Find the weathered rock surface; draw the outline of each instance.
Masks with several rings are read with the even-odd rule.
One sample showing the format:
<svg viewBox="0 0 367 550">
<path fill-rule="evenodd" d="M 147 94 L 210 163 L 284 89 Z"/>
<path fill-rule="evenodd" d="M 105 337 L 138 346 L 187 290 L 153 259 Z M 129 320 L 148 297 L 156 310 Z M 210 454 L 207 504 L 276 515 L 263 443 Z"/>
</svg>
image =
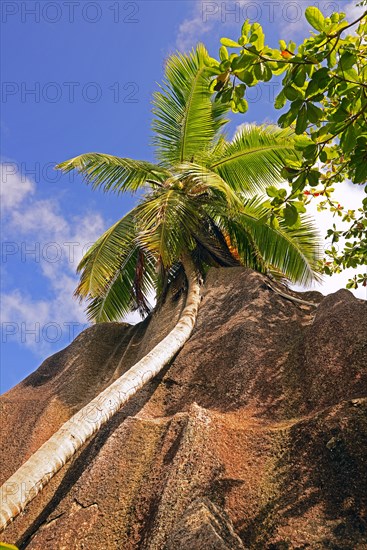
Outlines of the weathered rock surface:
<svg viewBox="0 0 367 550">
<path fill-rule="evenodd" d="M 367 546 L 367 305 L 344 289 L 325 298 L 313 292 L 300 295 L 319 304 L 317 309 L 287 301 L 268 287 L 266 277 L 242 268 L 212 269 L 208 275 L 197 325 L 191 338 L 170 366 L 125 407 L 66 465 L 2 535 L 2 539 L 28 549 L 178 550 L 301 549 L 363 550 Z M 102 324 L 88 329 L 67 348 L 46 360 L 37 371 L 2 397 L 1 447 L 2 465 L 0 483 L 5 481 L 61 424 L 145 354 L 171 329 L 180 315 L 183 297 L 169 298 L 160 313 L 138 325 Z"/>
</svg>

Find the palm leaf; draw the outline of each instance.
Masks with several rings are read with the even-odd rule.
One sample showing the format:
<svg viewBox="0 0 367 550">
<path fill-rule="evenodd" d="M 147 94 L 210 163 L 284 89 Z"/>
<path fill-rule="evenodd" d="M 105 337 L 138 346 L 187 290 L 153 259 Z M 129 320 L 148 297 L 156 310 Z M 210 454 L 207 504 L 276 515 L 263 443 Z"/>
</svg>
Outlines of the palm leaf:
<svg viewBox="0 0 367 550">
<path fill-rule="evenodd" d="M 302 218 L 300 228 L 288 228 L 283 221 L 278 228 L 274 228 L 264 221 L 269 215 L 269 209 L 263 205 L 259 198 L 247 201 L 242 212 L 227 224 L 225 218 L 223 222 L 227 228 L 231 238 L 242 256 L 244 264 L 261 271 L 273 269 L 282 273 L 284 277 L 291 281 L 306 285 L 319 278 L 317 274 L 317 267 L 321 249 L 318 232 L 312 220 L 306 216 Z"/>
<path fill-rule="evenodd" d="M 253 125 L 245 125 L 235 136 L 233 140 L 214 149 L 212 158 L 208 161 L 208 165 L 211 170 L 217 172 L 236 191 L 240 193 L 252 193 L 264 190 L 266 186 L 282 181 L 281 172 L 288 159 L 298 160 L 298 153 L 294 147 L 293 131 L 288 129 L 283 130 L 275 126 L 267 126 L 257 127 Z"/>
<path fill-rule="evenodd" d="M 199 164 L 186 162 L 177 166 L 173 171 L 177 170 L 177 174 L 171 178 L 172 183 L 177 182 L 182 182 L 184 189 L 188 196 L 205 198 L 210 201 L 212 197 L 219 197 L 226 202 L 229 210 L 234 209 L 239 209 L 243 206 L 240 198 L 228 183 L 222 179 L 220 175 Z"/>
<path fill-rule="evenodd" d="M 153 186 L 159 186 L 169 176 L 169 172 L 160 166 L 147 162 L 126 158 L 122 158 L 110 155 L 98 153 L 87 153 L 63 162 L 55 167 L 66 173 L 75 169 L 84 177 L 84 181 L 88 184 L 92 184 L 93 189 L 101 188 L 105 191 L 110 191 L 120 193 L 127 191 L 135 191 L 148 183 Z"/>
<path fill-rule="evenodd" d="M 165 268 L 169 268 L 180 259 L 182 252 L 193 247 L 193 234 L 201 224 L 200 212 L 197 201 L 189 197 L 179 189 L 170 187 L 158 190 L 145 198 L 137 208 L 140 216 L 142 229 L 139 233 L 138 240 L 141 247 L 147 250 L 161 260 Z"/>
<path fill-rule="evenodd" d="M 82 259 L 77 269 L 81 274 L 80 282 L 74 294 L 82 298 L 89 296 L 97 296 L 105 291 L 106 286 L 116 275 L 121 270 L 123 265 L 127 262 L 136 249 L 136 238 L 137 234 L 136 215 L 136 209 L 133 209 L 104 233 L 87 252 Z"/>
<path fill-rule="evenodd" d="M 197 254 L 200 259 L 200 266 L 202 270 L 205 270 L 204 264 L 225 267 L 232 267 L 241 265 L 238 259 L 232 254 L 225 237 L 217 224 L 209 216 L 208 219 L 203 221 L 200 232 L 196 233 L 194 237 L 197 243 Z"/>
<path fill-rule="evenodd" d="M 155 278 L 154 263 L 145 255 L 144 269 L 140 275 L 139 281 L 136 280 L 136 270 L 142 251 L 135 247 L 125 261 L 120 270 L 117 271 L 114 278 L 107 284 L 105 289 L 96 296 L 90 299 L 87 309 L 88 318 L 97 322 L 117 321 L 121 319 L 134 309 L 138 309 L 142 315 L 147 313 L 149 308 L 149 295 L 153 293 L 156 285 Z"/>
<path fill-rule="evenodd" d="M 178 53 L 170 57 L 167 62 L 164 81 L 160 91 L 154 93 L 153 108 L 154 117 L 153 124 L 154 136 L 153 141 L 157 151 L 157 158 L 165 165 L 170 165 L 197 158 L 201 151 L 207 150 L 212 144 L 218 131 L 225 122 L 223 118 L 224 112 L 228 110 L 228 106 L 215 104 L 211 100 L 211 93 L 209 89 L 211 70 L 208 64 L 209 56 L 204 46 L 199 44 L 196 49 L 187 55 Z"/>
</svg>

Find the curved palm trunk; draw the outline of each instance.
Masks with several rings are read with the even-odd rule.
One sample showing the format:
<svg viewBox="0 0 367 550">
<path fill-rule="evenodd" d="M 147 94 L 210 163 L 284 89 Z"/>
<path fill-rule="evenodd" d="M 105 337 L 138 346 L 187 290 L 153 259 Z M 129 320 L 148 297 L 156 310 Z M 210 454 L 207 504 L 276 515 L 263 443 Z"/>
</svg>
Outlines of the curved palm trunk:
<svg viewBox="0 0 367 550">
<path fill-rule="evenodd" d="M 182 347 L 190 336 L 196 321 L 200 300 L 200 288 L 195 270 L 190 258 L 185 258 L 183 262 L 189 285 L 185 307 L 177 324 L 173 330 L 142 359 L 71 418 L 20 467 L 4 484 L 0 489 L 1 506 L 0 521 L 0 532 L 4 529 L 26 506 L 42 489 L 47 483 L 98 429 L 110 419 L 132 396 L 158 373 L 175 355 Z"/>
</svg>

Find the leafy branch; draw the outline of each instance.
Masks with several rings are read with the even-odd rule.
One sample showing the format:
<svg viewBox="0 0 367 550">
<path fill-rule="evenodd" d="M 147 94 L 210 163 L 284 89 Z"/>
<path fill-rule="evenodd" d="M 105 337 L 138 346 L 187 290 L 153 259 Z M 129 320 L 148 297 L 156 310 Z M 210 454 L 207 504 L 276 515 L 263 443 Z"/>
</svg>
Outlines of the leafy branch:
<svg viewBox="0 0 367 550">
<path fill-rule="evenodd" d="M 291 187 L 290 191 L 269 186 L 268 192 L 272 223 L 276 225 L 283 221 L 290 227 L 296 227 L 300 222 L 300 216 L 314 197 L 324 196 L 327 207 L 339 214 L 340 210 L 331 197 L 335 186 L 346 179 L 359 186 L 367 181 L 367 64 L 367 10 L 352 22 L 346 21 L 344 13 L 333 13 L 326 18 L 317 7 L 311 6 L 305 10 L 305 16 L 312 29 L 312 35 L 298 45 L 291 41 L 280 40 L 278 49 L 266 45 L 264 31 L 259 23 L 244 22 L 238 40 L 222 37 L 218 60 L 210 59 L 210 66 L 214 77 L 210 86 L 217 102 L 230 105 L 233 112 L 246 113 L 248 109 L 247 91 L 261 82 L 267 82 L 276 76 L 283 75 L 282 90 L 275 99 L 274 107 L 283 111 L 278 121 L 279 127 L 293 129 L 296 135 L 299 158 L 286 163 L 281 174 Z M 331 274 L 334 269 L 367 265 L 367 252 L 363 245 L 365 239 L 366 225 L 363 220 L 366 216 L 365 199 L 361 208 L 359 222 L 343 232 L 343 238 L 348 239 L 352 233 L 357 246 L 347 246 L 343 252 L 333 256 L 333 269 L 328 258 L 324 266 L 325 273 Z M 347 215 L 342 218 L 352 221 L 357 218 L 357 213 Z M 354 35 L 346 35 L 347 30 L 354 28 Z M 360 5 L 367 6 L 367 0 L 363 0 Z M 359 284 L 358 275 L 353 284 Z"/>
</svg>

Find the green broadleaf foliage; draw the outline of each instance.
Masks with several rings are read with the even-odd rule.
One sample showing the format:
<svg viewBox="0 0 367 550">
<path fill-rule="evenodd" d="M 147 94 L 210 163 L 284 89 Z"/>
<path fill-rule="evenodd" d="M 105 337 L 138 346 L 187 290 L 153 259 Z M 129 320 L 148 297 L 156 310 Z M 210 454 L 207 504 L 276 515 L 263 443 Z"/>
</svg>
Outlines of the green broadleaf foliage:
<svg viewBox="0 0 367 550">
<path fill-rule="evenodd" d="M 346 130 L 342 133 L 340 140 L 340 145 L 344 152 L 346 153 L 350 153 L 355 147 L 357 142 L 357 138 L 356 131 L 353 125 L 349 125 Z"/>
<path fill-rule="evenodd" d="M 284 88 L 283 92 L 286 98 L 290 100 L 290 101 L 294 101 L 298 99 L 302 98 L 302 93 L 291 85 L 289 85 Z"/>
<path fill-rule="evenodd" d="M 227 38 L 221 38 L 221 40 L 220 41 L 223 46 L 235 48 L 239 48 L 240 46 L 237 42 L 231 39 Z"/>
<path fill-rule="evenodd" d="M 299 216 L 297 208 L 293 205 L 288 204 L 284 210 L 283 212 L 286 225 L 289 227 L 296 225 L 299 220 Z"/>
<path fill-rule="evenodd" d="M 261 51 L 255 46 L 260 35 L 263 41 L 263 30 L 259 24 L 252 25 L 250 38 L 253 45 L 248 46 L 247 38 L 242 42 L 250 52 L 240 55 L 244 73 L 238 77 L 250 86 L 254 86 L 260 81 L 269 81 L 272 77 L 285 73 L 282 82 L 282 88 L 274 103 L 275 108 L 282 109 L 289 100 L 291 104 L 289 110 L 280 117 L 278 123 L 283 128 L 296 126 L 296 134 L 306 137 L 316 145 L 306 144 L 303 148 L 303 164 L 298 171 L 282 171 L 291 184 L 295 195 L 305 189 L 310 201 L 312 196 L 318 196 L 319 192 L 307 190 L 307 186 L 314 187 L 321 183 L 323 187 L 322 193 L 330 202 L 324 201 L 319 208 L 325 209 L 329 203 L 331 211 L 345 222 L 350 223 L 350 228 L 343 233 L 355 245 L 345 248 L 345 252 L 339 254 L 335 251 L 328 253 L 329 261 L 323 267 L 325 273 L 332 274 L 348 267 L 353 268 L 367 264 L 367 244 L 364 234 L 367 227 L 367 200 L 363 201 L 360 208 L 354 211 L 345 211 L 342 204 L 336 208 L 333 204 L 332 195 L 335 184 L 347 179 L 356 184 L 363 183 L 367 180 L 367 145 L 362 136 L 367 136 L 366 102 L 367 60 L 367 12 L 356 13 L 355 20 L 345 20 L 346 13 L 332 13 L 326 19 L 316 6 L 308 6 L 304 15 L 314 30 L 299 43 L 279 41 L 280 50 L 267 46 L 265 40 Z M 281 197 L 277 196 L 272 199 L 273 212 L 280 212 L 282 205 Z M 351 284 L 354 289 L 360 284 L 367 285 L 366 279 L 355 276 Z M 310 170 L 310 166 L 317 162 L 322 164 L 322 177 L 317 170 Z M 271 224 L 275 226 L 278 218 L 273 214 Z M 229 88 L 233 77 L 229 75 Z M 238 112 L 237 103 L 232 106 Z"/>
<path fill-rule="evenodd" d="M 352 53 L 348 51 L 344 53 L 343 54 L 339 60 L 339 64 L 342 71 L 346 71 L 350 69 L 355 65 L 357 61 L 357 56 Z"/>
<path fill-rule="evenodd" d="M 221 61 L 228 60 L 229 58 L 229 54 L 227 48 L 225 46 L 221 46 L 219 53 Z"/>
<path fill-rule="evenodd" d="M 325 27 L 325 19 L 322 13 L 318 8 L 313 6 L 310 6 L 306 8 L 305 12 L 305 16 L 307 20 L 312 27 L 318 31 L 323 31 Z"/>
<path fill-rule="evenodd" d="M 305 67 L 301 65 L 302 66 L 299 66 L 295 72 L 293 79 L 294 83 L 299 87 L 303 87 L 306 79 L 306 71 Z"/>
<path fill-rule="evenodd" d="M 291 125 L 294 120 L 296 119 L 297 115 L 297 111 L 292 109 L 291 109 L 286 113 L 285 113 L 278 119 L 278 123 L 281 128 L 286 128 Z"/>
<path fill-rule="evenodd" d="M 317 123 L 321 119 L 323 115 L 323 111 L 312 103 L 308 101 L 307 106 L 307 116 L 309 121 L 313 123 Z"/>
<path fill-rule="evenodd" d="M 310 170 L 307 176 L 308 181 L 309 185 L 313 187 L 318 185 L 320 178 L 321 173 L 317 170 L 313 169 L 314 170 Z"/>
<path fill-rule="evenodd" d="M 286 97 L 283 90 L 278 94 L 278 95 L 275 100 L 275 101 L 274 105 L 276 109 L 280 109 L 284 107 L 286 103 Z"/>
<path fill-rule="evenodd" d="M 296 134 L 298 135 L 302 134 L 306 130 L 308 122 L 307 113 L 307 108 L 304 104 L 301 108 L 297 117 L 296 128 Z"/>
</svg>

